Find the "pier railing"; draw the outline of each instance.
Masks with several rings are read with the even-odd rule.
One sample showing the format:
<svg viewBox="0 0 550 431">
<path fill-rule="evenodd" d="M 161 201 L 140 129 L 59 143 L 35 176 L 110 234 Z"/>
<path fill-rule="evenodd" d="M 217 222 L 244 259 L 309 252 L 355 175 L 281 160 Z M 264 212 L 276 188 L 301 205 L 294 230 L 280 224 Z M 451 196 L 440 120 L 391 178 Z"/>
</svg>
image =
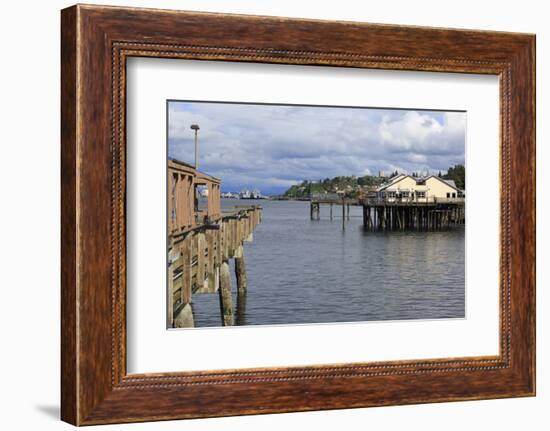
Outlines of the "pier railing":
<svg viewBox="0 0 550 431">
<path fill-rule="evenodd" d="M 425 204 L 426 205 L 449 204 L 464 205 L 465 201 L 465 197 L 458 197 L 452 198 L 429 196 L 424 198 L 420 197 L 413 198 L 407 197 L 389 197 L 366 197 L 359 200 L 359 203 L 363 205 L 406 205 L 417 206 Z"/>
<path fill-rule="evenodd" d="M 195 167 L 185 163 L 173 160 L 169 160 L 168 165 L 168 229 L 170 233 L 175 232 L 181 232 L 195 227 L 209 221 L 218 219 L 221 215 L 220 180 L 214 177 L 196 170 Z M 198 190 L 199 187 L 204 187 L 207 191 L 207 205 L 205 209 L 199 207 Z"/>
</svg>

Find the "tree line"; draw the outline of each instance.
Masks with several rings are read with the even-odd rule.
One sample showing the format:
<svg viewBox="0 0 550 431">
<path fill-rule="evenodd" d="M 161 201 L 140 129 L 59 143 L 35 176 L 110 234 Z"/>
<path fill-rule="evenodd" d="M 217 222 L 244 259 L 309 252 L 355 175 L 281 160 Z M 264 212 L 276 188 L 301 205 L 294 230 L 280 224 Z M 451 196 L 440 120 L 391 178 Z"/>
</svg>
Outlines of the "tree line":
<svg viewBox="0 0 550 431">
<path fill-rule="evenodd" d="M 337 176 L 333 178 L 320 179 L 316 181 L 308 180 L 304 180 L 300 183 L 292 186 L 282 196 L 292 199 L 307 198 L 314 194 L 318 194 L 342 192 L 349 197 L 356 197 L 361 187 L 378 187 L 389 179 L 382 176 L 364 175 L 366 176 Z M 448 180 L 453 180 L 458 188 L 465 189 L 465 166 L 460 164 L 448 168 L 447 172 L 444 175 L 440 170 L 438 176 L 443 179 Z M 425 176 L 420 173 L 412 171 L 411 176 L 418 177 Z M 397 170 L 392 173 L 390 178 L 400 174 Z"/>
</svg>

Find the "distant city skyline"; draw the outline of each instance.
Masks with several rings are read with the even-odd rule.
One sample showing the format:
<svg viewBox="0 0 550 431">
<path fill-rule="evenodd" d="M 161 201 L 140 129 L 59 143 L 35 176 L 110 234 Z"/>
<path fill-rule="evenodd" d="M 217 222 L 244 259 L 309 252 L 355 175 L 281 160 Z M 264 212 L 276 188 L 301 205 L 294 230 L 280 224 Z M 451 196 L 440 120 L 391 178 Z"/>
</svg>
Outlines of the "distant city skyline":
<svg viewBox="0 0 550 431">
<path fill-rule="evenodd" d="M 387 175 L 397 170 L 404 173 L 420 172 L 437 173 L 457 164 L 465 164 L 466 112 L 389 109 L 303 106 L 170 101 L 168 105 L 168 156 L 194 165 L 194 131 L 189 128 L 193 124 L 199 124 L 199 170 L 222 179 L 222 192 L 235 192 L 245 189 L 258 189 L 265 195 L 281 194 L 291 186 L 305 180 L 312 181 L 339 176 L 352 176 L 377 175 L 381 170 Z"/>
</svg>

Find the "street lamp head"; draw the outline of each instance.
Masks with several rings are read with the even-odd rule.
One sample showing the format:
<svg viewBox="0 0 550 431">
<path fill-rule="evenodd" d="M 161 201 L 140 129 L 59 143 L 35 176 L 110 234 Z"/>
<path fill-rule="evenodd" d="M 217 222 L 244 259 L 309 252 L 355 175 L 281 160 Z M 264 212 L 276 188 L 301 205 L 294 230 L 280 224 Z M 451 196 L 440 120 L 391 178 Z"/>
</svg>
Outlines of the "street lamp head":
<svg viewBox="0 0 550 431">
<path fill-rule="evenodd" d="M 197 124 L 193 124 L 190 126 L 190 130 L 191 129 L 196 131 L 200 129 L 199 125 Z"/>
</svg>

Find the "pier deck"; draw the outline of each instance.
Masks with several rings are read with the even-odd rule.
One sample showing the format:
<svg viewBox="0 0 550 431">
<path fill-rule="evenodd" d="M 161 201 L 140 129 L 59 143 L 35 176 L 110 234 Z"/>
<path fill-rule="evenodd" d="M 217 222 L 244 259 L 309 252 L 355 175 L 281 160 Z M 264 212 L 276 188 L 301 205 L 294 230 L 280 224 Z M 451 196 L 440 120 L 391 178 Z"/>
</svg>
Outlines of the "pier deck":
<svg viewBox="0 0 550 431">
<path fill-rule="evenodd" d="M 465 205 L 464 198 L 435 199 L 422 201 L 375 199 L 366 199 L 359 202 L 363 209 L 363 225 L 365 229 L 370 230 L 438 230 L 465 223 Z"/>
<path fill-rule="evenodd" d="M 310 220 L 321 220 L 321 205 L 329 206 L 329 216 L 330 220 L 341 217 L 343 230 L 345 227 L 345 221 L 350 219 L 350 206 L 362 206 L 363 227 L 367 230 L 438 230 L 451 227 L 465 223 L 465 198 L 434 198 L 410 199 L 388 198 L 372 198 L 350 199 L 340 196 L 313 196 L 310 201 Z M 333 210 L 334 206 L 341 206 L 341 216 L 335 214 Z"/>
</svg>

